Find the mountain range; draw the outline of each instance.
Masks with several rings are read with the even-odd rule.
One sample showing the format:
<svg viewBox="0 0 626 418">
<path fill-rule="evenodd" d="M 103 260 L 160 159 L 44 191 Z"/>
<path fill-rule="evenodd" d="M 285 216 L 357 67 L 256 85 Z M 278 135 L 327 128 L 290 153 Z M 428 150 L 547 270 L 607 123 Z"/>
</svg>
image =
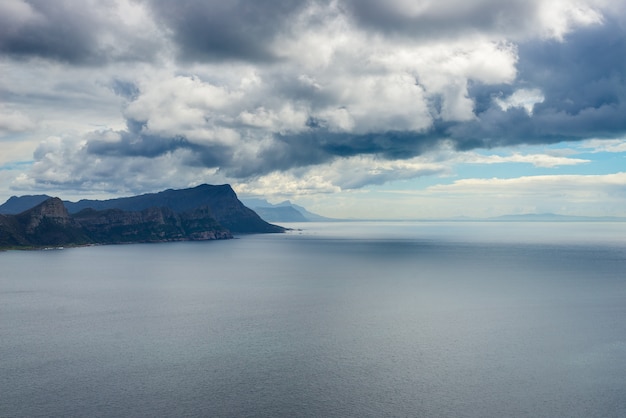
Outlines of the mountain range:
<svg viewBox="0 0 626 418">
<path fill-rule="evenodd" d="M 277 204 L 273 204 L 264 199 L 255 198 L 241 199 L 246 206 L 250 207 L 264 219 L 269 222 L 324 222 L 335 221 L 335 219 L 325 217 L 311 212 L 301 206 L 294 204 L 287 200 Z"/>
<path fill-rule="evenodd" d="M 136 242 L 152 242 L 233 238 L 232 233 L 273 233 L 284 232 L 285 228 L 268 223 L 259 217 L 255 212 L 243 205 L 229 185 L 205 185 L 179 190 L 169 189 L 161 192 L 107 200 L 83 200 L 71 202 L 44 195 L 12 197 L 0 207 L 0 248 L 15 247 L 35 247 Z"/>
</svg>

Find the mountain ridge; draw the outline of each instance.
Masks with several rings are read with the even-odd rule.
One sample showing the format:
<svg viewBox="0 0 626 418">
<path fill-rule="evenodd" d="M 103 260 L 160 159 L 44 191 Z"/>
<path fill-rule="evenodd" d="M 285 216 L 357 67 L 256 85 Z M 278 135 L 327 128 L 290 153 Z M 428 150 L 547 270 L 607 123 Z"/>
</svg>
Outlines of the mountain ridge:
<svg viewBox="0 0 626 418">
<path fill-rule="evenodd" d="M 106 200 L 81 200 L 77 202 L 69 202 L 45 195 L 26 196 L 24 200 L 14 196 L 1 206 L 4 213 L 0 213 L 0 248 L 17 248 L 74 245 L 221 239 L 233 238 L 233 233 L 273 233 L 286 232 L 285 228 L 265 222 L 253 211 L 243 205 L 229 185 L 203 185 L 192 188 L 176 190 L 170 189 L 161 192 Z M 14 214 L 7 214 L 6 211 L 15 211 L 41 199 L 45 199 L 35 206 Z"/>
<path fill-rule="evenodd" d="M 209 207 L 214 218 L 223 226 L 233 233 L 270 233 L 285 232 L 284 228 L 267 222 L 251 209 L 247 207 L 238 199 L 236 194 L 229 184 L 215 185 L 203 184 L 195 187 L 183 189 L 169 189 L 154 193 L 149 193 L 132 196 L 101 200 L 82 199 L 77 202 L 62 201 L 70 214 L 77 213 L 84 209 L 90 208 L 95 210 L 118 209 L 131 212 L 144 210 L 153 207 L 166 207 L 177 213 L 187 212 L 203 206 Z M 52 197 L 47 195 L 28 195 L 21 197 L 13 196 L 0 206 L 0 214 L 17 214 L 28 209 Z"/>
<path fill-rule="evenodd" d="M 205 207 L 182 213 L 176 213 L 170 209 L 154 207 L 139 211 L 129 212 L 118 209 L 110 209 L 99 211 L 89 208 L 75 214 L 70 214 L 60 199 L 53 196 L 34 207 L 16 215 L 0 215 L 0 248 L 34 248 L 99 244 L 111 244 L 229 239 L 234 236 L 211 216 L 210 209 Z"/>
<path fill-rule="evenodd" d="M 314 213 L 301 206 L 292 203 L 288 200 L 275 204 L 270 203 L 266 199 L 256 198 L 243 198 L 242 201 L 256 212 L 265 220 L 269 222 L 326 222 L 337 221 L 337 219 L 328 218 Z"/>
</svg>

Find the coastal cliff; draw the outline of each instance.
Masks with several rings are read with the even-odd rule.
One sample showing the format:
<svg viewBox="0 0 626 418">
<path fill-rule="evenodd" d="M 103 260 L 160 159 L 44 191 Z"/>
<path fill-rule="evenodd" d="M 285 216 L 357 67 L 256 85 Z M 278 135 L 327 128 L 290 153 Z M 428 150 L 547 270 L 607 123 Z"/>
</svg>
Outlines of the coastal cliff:
<svg viewBox="0 0 626 418">
<path fill-rule="evenodd" d="M 70 244 L 80 245 L 93 242 L 87 235 L 84 230 L 68 213 L 61 200 L 57 198 L 50 198 L 31 209 L 16 215 L 0 215 L 0 247 L 29 247 L 60 246 Z"/>
<path fill-rule="evenodd" d="M 0 214 L 0 248 L 16 248 L 120 243 L 228 239 L 233 237 L 232 233 L 263 233 L 284 232 L 285 228 L 265 222 L 253 211 L 243 205 L 229 185 L 217 186 L 203 185 L 191 189 L 167 190 L 162 192 L 109 200 L 82 200 L 76 203 L 65 202 L 58 198 L 46 196 L 43 202 L 18 214 Z M 20 204 L 20 198 L 11 198 L 11 204 Z"/>
</svg>

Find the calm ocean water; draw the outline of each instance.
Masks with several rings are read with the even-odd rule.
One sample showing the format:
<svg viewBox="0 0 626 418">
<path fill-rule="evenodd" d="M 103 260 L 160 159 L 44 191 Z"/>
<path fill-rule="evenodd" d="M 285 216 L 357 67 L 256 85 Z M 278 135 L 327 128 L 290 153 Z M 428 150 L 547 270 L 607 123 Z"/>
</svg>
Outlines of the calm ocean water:
<svg viewBox="0 0 626 418">
<path fill-rule="evenodd" d="M 389 223 L 333 223 L 289 225 L 305 229 L 278 235 L 252 235 L 229 241 L 89 247 L 62 250 L 0 253 L 0 416 L 115 417 L 172 416 L 265 417 L 626 417 L 626 223 L 569 223 L 393 222 Z"/>
</svg>

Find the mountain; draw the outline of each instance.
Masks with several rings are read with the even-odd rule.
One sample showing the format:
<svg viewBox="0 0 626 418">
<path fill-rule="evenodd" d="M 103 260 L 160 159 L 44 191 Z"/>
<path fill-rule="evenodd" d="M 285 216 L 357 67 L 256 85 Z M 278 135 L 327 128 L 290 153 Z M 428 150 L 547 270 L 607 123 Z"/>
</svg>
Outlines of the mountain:
<svg viewBox="0 0 626 418">
<path fill-rule="evenodd" d="M 35 207 L 17 215 L 0 215 L 0 247 L 22 247 L 57 246 L 71 244 L 80 245 L 90 243 L 91 241 L 79 224 L 70 217 L 61 200 L 57 198 L 50 198 Z"/>
<path fill-rule="evenodd" d="M 63 202 L 69 213 L 74 214 L 86 209 L 93 209 L 97 211 L 116 209 L 129 212 L 137 212 L 152 208 L 167 208 L 178 214 L 191 211 L 203 207 L 209 208 L 214 219 L 221 225 L 233 233 L 273 233 L 282 232 L 286 230 L 279 226 L 270 224 L 259 217 L 254 211 L 243 205 L 229 185 L 209 185 L 205 184 L 192 188 L 176 190 L 170 189 L 160 192 L 128 197 L 105 200 L 81 200 L 77 202 L 67 201 Z M 0 206 L 0 213 L 9 214 L 16 214 L 32 207 L 50 197 L 45 195 L 34 196 L 12 197 L 4 204 Z"/>
<path fill-rule="evenodd" d="M 232 238 L 232 234 L 215 220 L 207 207 L 198 208 L 189 212 L 177 213 L 168 208 L 152 207 L 144 210 L 131 212 L 118 209 L 107 209 L 99 212 L 93 209 L 85 209 L 78 213 L 70 216 L 82 227 L 89 238 L 98 243 L 156 242 L 171 241 L 224 239 Z"/>
<path fill-rule="evenodd" d="M 263 220 L 252 210 L 246 207 L 237 197 L 230 185 L 209 185 L 205 184 L 192 188 L 176 190 L 170 189 L 161 192 L 129 197 L 106 200 L 81 200 L 75 203 L 65 202 L 66 207 L 70 213 L 76 213 L 89 207 L 96 210 L 119 209 L 126 211 L 139 211 L 153 207 L 166 207 L 177 213 L 187 212 L 200 207 L 208 207 L 217 221 L 233 233 L 263 233 L 284 232 L 284 228 L 270 224 Z"/>
<path fill-rule="evenodd" d="M 305 219 L 304 215 L 293 207 L 289 206 L 283 206 L 279 207 L 254 207 L 254 211 L 263 219 L 269 222 L 307 222 L 310 220 L 306 218 Z"/>
<path fill-rule="evenodd" d="M 288 200 L 277 204 L 273 204 L 264 199 L 255 198 L 243 199 L 246 206 L 250 207 L 256 212 L 265 220 L 269 222 L 316 222 L 333 221 L 336 219 L 327 218 L 309 211 L 303 207 L 292 203 Z"/>
<path fill-rule="evenodd" d="M 319 215 L 309 211 L 303 207 L 292 203 L 288 201 L 285 203 L 289 204 L 295 209 L 301 213 L 310 221 L 317 222 L 325 222 L 336 221 L 339 219 L 330 218 Z"/>
<path fill-rule="evenodd" d="M 45 195 L 13 197 L 0 207 L 5 214 L 0 214 L 0 248 L 21 247 L 37 247 L 94 244 L 220 239 L 232 238 L 232 233 L 268 233 L 285 232 L 285 228 L 265 222 L 255 212 L 243 205 L 229 185 L 214 186 L 202 185 L 191 189 L 171 190 L 136 196 L 106 200 L 82 200 L 78 202 L 69 202 Z M 40 199 L 44 201 L 17 214 L 8 212 L 19 210 Z"/>
<path fill-rule="evenodd" d="M 118 209 L 109 209 L 101 211 L 86 209 L 76 214 L 70 214 L 62 201 L 58 198 L 50 198 L 34 207 L 16 215 L 0 215 L 0 248 L 39 247 L 96 244 L 112 244 L 138 242 L 158 242 L 192 240 L 229 239 L 233 235 L 215 220 L 208 207 L 200 207 L 188 212 L 177 213 L 168 208 L 156 207 L 131 212 Z"/>
</svg>

